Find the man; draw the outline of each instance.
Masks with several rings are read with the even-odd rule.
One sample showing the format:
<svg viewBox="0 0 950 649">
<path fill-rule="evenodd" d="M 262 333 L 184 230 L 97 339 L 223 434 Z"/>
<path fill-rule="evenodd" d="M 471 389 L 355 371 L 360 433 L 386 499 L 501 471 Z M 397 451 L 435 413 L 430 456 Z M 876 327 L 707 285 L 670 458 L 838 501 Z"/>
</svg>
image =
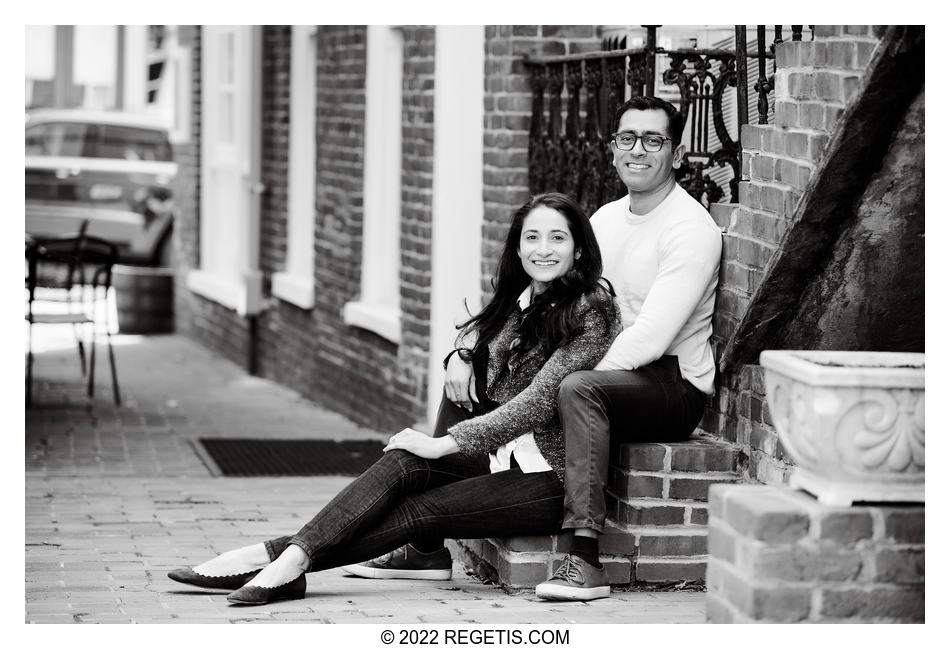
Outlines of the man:
<svg viewBox="0 0 950 649">
<path fill-rule="evenodd" d="M 587 600 L 609 596 L 609 581 L 599 561 L 598 535 L 604 531 L 606 506 L 603 490 L 607 480 L 610 441 L 673 441 L 688 438 L 701 417 L 707 396 L 712 393 L 715 368 L 709 341 L 721 250 L 721 232 L 704 208 L 675 183 L 673 170 L 680 165 L 686 148 L 680 144 L 684 121 L 673 105 L 660 99 L 636 96 L 621 106 L 614 118 L 615 131 L 610 144 L 615 168 L 628 191 L 627 196 L 601 207 L 591 218 L 603 258 L 604 274 L 616 290 L 624 328 L 595 370 L 572 373 L 561 383 L 559 411 L 565 435 L 566 457 L 564 528 L 575 530 L 570 551 L 553 577 L 537 587 L 536 594 L 545 599 Z M 452 559 L 439 538 L 410 544 L 384 557 L 344 570 L 370 578 L 450 579 Z M 445 398 L 475 415 L 480 411 L 471 365 L 454 352 L 446 360 Z M 442 429 L 463 418 L 460 409 L 440 408 L 437 427 Z"/>
<path fill-rule="evenodd" d="M 623 104 L 614 116 L 615 131 L 610 144 L 615 169 L 628 191 L 627 196 L 602 206 L 591 218 L 604 261 L 604 275 L 615 287 L 624 327 L 595 370 L 572 373 L 560 384 L 559 411 L 565 435 L 566 464 L 564 528 L 575 530 L 568 554 L 552 578 L 538 585 L 535 594 L 544 599 L 588 600 L 609 596 L 609 580 L 599 560 L 598 535 L 604 531 L 606 512 L 604 487 L 607 482 L 610 442 L 678 441 L 689 437 L 702 416 L 707 395 L 712 394 L 715 365 L 709 341 L 722 242 L 720 230 L 704 208 L 674 181 L 674 169 L 680 166 L 686 148 L 680 142 L 684 121 L 674 106 L 658 98 L 635 97 Z"/>
</svg>

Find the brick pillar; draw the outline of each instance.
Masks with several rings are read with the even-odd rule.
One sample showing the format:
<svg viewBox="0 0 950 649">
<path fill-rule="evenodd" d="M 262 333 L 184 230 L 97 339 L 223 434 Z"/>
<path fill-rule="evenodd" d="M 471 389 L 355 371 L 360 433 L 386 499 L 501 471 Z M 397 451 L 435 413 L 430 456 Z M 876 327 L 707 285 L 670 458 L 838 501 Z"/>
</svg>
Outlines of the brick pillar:
<svg viewBox="0 0 950 649">
<path fill-rule="evenodd" d="M 709 508 L 707 587 L 707 620 L 715 622 L 924 622 L 924 507 L 920 505 L 873 505 L 841 507 L 822 506 L 810 495 L 784 487 L 749 485 L 715 485 L 710 489 Z"/>
</svg>

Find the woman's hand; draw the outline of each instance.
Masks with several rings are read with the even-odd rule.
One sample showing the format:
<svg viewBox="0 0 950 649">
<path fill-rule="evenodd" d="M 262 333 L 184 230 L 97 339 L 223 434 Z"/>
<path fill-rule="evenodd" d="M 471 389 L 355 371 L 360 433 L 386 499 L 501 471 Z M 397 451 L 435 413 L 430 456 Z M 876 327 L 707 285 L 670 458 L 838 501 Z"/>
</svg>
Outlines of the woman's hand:
<svg viewBox="0 0 950 649">
<path fill-rule="evenodd" d="M 410 428 L 406 428 L 391 437 L 387 445 L 383 450 L 386 452 L 397 449 L 401 449 L 427 459 L 436 459 L 457 452 L 459 447 L 451 435 L 435 438 Z"/>
<path fill-rule="evenodd" d="M 472 412 L 472 402 L 478 403 L 475 387 L 475 378 L 472 364 L 461 359 L 459 353 L 454 353 L 450 358 L 447 366 L 444 387 L 445 394 L 448 399 L 466 410 Z"/>
</svg>

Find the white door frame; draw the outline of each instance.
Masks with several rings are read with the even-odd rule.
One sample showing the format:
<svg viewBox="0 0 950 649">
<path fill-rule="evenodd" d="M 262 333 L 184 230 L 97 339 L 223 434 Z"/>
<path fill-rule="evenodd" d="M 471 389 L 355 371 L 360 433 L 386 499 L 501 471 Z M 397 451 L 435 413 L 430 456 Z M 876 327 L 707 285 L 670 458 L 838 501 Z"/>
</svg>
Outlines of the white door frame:
<svg viewBox="0 0 950 649">
<path fill-rule="evenodd" d="M 437 26 L 435 40 L 434 125 L 434 155 L 432 193 L 432 274 L 430 316 L 430 341 L 427 418 L 430 426 L 435 422 L 444 382 L 443 358 L 452 347 L 458 332 L 452 325 L 468 319 L 465 302 L 474 314 L 481 308 L 481 248 L 483 215 L 484 51 L 485 44 L 484 25 L 466 26 Z"/>
<path fill-rule="evenodd" d="M 189 272 L 187 284 L 191 290 L 236 311 L 241 315 L 255 314 L 262 309 L 261 274 L 259 269 L 260 223 L 260 193 L 264 190 L 260 180 L 261 94 L 261 64 L 262 42 L 260 26 L 203 26 L 202 31 L 202 62 L 200 241 L 200 268 Z"/>
</svg>

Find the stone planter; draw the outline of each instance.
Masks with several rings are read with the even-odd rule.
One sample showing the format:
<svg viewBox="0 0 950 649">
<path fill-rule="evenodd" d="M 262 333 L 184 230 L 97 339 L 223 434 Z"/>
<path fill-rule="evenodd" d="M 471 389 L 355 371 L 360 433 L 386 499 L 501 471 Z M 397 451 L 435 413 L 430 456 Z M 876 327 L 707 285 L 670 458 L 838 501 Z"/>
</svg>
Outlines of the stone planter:
<svg viewBox="0 0 950 649">
<path fill-rule="evenodd" d="M 924 502 L 924 354 L 900 353 L 771 350 L 762 352 L 759 363 L 764 367 L 768 403 L 781 441 L 796 464 L 790 478 L 790 486 L 811 492 L 825 505 L 847 506 L 855 502 Z"/>
</svg>

